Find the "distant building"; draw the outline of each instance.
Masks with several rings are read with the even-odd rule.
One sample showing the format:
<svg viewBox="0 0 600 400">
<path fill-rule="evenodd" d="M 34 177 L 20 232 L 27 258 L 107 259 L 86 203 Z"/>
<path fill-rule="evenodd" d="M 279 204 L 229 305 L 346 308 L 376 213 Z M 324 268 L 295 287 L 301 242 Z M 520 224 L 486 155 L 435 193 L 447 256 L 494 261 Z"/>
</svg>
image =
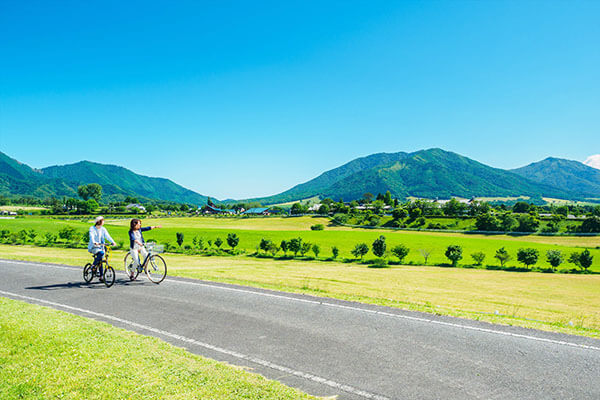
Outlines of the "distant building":
<svg viewBox="0 0 600 400">
<path fill-rule="evenodd" d="M 221 209 L 208 204 L 202 208 L 202 212 L 205 214 L 235 214 L 235 211 L 230 209 Z"/>
<path fill-rule="evenodd" d="M 126 206 L 126 209 L 129 210 L 136 209 L 140 212 L 146 212 L 146 208 L 143 206 L 139 204 L 135 203 L 131 203 Z"/>
<path fill-rule="evenodd" d="M 269 209 L 270 208 L 250 208 L 242 213 L 242 214 L 247 215 L 270 215 L 271 213 Z"/>
</svg>

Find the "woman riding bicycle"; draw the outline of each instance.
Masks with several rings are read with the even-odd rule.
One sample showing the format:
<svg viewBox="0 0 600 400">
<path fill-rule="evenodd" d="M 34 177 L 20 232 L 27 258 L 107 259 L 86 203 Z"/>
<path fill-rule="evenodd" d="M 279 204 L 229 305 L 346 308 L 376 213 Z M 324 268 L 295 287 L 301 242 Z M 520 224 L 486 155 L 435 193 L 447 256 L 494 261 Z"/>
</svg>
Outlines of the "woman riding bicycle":
<svg viewBox="0 0 600 400">
<path fill-rule="evenodd" d="M 140 264 L 140 254 L 141 256 L 141 260 L 145 260 L 148 254 L 144 244 L 145 243 L 142 232 L 162 227 L 160 226 L 141 227 L 141 220 L 136 218 L 135 218 L 130 221 L 129 239 L 130 237 L 130 253 L 133 259 L 133 265 L 136 269 Z"/>
<path fill-rule="evenodd" d="M 115 247 L 116 244 L 109 234 L 107 230 L 103 227 L 104 223 L 104 219 L 102 216 L 98 216 L 95 220 L 95 224 L 89 229 L 89 237 L 88 252 L 94 254 L 94 265 L 99 265 L 99 272 L 102 277 L 102 265 L 101 261 L 104 256 L 104 250 L 105 240 L 110 241 Z"/>
</svg>

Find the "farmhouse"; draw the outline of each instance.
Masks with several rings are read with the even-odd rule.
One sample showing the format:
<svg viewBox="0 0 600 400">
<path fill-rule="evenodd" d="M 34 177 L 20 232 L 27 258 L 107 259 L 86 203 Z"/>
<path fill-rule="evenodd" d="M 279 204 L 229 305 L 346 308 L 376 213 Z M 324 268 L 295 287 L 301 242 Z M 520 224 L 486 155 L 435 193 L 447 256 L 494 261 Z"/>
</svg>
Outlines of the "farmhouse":
<svg viewBox="0 0 600 400">
<path fill-rule="evenodd" d="M 202 212 L 205 214 L 235 214 L 235 210 L 217 208 L 211 205 L 207 205 L 202 208 Z"/>
<path fill-rule="evenodd" d="M 127 210 L 137 209 L 137 211 L 142 212 L 146 212 L 146 211 L 145 207 L 139 204 L 135 203 L 130 203 L 132 204 L 128 204 L 126 207 Z"/>
<path fill-rule="evenodd" d="M 269 209 L 270 208 L 250 208 L 242 213 L 242 214 L 247 215 L 270 215 L 271 213 Z"/>
</svg>

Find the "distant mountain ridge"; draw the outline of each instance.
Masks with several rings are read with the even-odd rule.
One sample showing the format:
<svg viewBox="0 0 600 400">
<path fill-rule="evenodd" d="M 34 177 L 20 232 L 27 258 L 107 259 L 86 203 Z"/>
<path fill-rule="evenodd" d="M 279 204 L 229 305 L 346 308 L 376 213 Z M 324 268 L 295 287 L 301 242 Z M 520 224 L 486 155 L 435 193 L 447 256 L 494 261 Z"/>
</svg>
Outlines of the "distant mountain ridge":
<svg viewBox="0 0 600 400">
<path fill-rule="evenodd" d="M 511 170 L 515 173 L 536 182 L 556 187 L 567 191 L 576 192 L 589 197 L 600 197 L 600 170 L 591 167 L 580 162 L 557 158 L 549 157 L 541 161 L 533 163 L 523 167 Z"/>
<path fill-rule="evenodd" d="M 536 198 L 545 197 L 552 197 L 568 199 L 578 199 L 588 194 L 535 181 L 514 172 L 493 168 L 463 156 L 437 148 L 407 153 L 380 153 L 357 159 L 320 175 L 316 178 L 273 196 L 251 199 L 266 204 L 274 204 L 318 196 L 322 198 L 342 199 L 346 201 L 360 198 L 365 193 L 385 193 L 388 189 L 393 196 L 403 199 L 410 196 L 427 198 L 472 197 L 515 197 L 524 195 Z"/>
<path fill-rule="evenodd" d="M 73 164 L 47 167 L 40 170 L 35 170 L 28 166 L 15 160 L 0 152 L 0 194 L 30 195 L 44 198 L 54 196 L 60 197 L 64 196 L 77 197 L 77 187 L 82 184 L 97 183 L 103 187 L 103 200 L 121 200 L 128 196 L 136 197 L 142 200 L 151 200 L 168 201 L 201 205 L 207 203 L 207 196 L 202 195 L 176 184 L 169 179 L 149 177 L 137 174 L 123 167 L 96 163 L 88 161 L 83 161 Z"/>
<path fill-rule="evenodd" d="M 436 198 L 463 197 L 508 197 L 529 196 L 533 198 L 550 197 L 571 200 L 582 200 L 586 198 L 600 198 L 600 171 L 575 161 L 551 158 L 509 171 L 491 167 L 455 153 L 435 148 L 413 152 L 380 153 L 358 158 L 341 166 L 325 172 L 315 178 L 276 195 L 245 200 L 261 202 L 266 205 L 289 202 L 314 197 L 350 200 L 358 199 L 368 192 L 374 194 L 390 191 L 393 196 L 402 199 L 409 197 Z M 94 182 L 103 186 L 104 200 L 121 200 L 126 196 L 134 196 L 144 200 L 156 200 L 205 205 L 208 197 L 185 188 L 165 178 L 153 178 L 137 174 L 123 167 L 86 161 L 36 170 L 0 152 L 0 194 L 29 195 L 44 198 L 55 196 L 66 196 L 77 197 L 77 186 Z M 229 200 L 226 202 L 238 202 L 243 200 Z"/>
</svg>

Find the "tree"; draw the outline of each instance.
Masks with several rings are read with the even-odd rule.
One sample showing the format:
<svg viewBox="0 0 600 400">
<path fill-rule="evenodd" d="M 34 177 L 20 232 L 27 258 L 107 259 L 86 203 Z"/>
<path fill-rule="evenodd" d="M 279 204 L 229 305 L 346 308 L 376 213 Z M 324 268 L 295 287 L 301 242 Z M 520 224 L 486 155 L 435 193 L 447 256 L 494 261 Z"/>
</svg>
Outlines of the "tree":
<svg viewBox="0 0 600 400">
<path fill-rule="evenodd" d="M 229 233 L 227 236 L 227 243 L 231 248 L 233 251 L 235 248 L 239 243 L 239 237 L 234 233 Z"/>
<path fill-rule="evenodd" d="M 358 257 L 362 260 L 365 254 L 366 255 L 367 254 L 369 250 L 368 246 L 364 243 L 360 243 L 355 246 L 355 247 L 351 252 L 354 257 Z"/>
<path fill-rule="evenodd" d="M 370 193 L 368 192 L 363 194 L 362 201 L 365 204 L 370 204 L 374 196 Z"/>
<path fill-rule="evenodd" d="M 72 227 L 71 226 L 68 226 L 61 228 L 58 233 L 58 234 L 60 238 L 65 240 L 70 241 L 74 238 L 76 234 L 76 230 Z"/>
<path fill-rule="evenodd" d="M 531 215 L 520 215 L 518 218 L 518 226 L 516 231 L 521 232 L 534 232 L 538 229 L 539 225 L 539 220 Z"/>
<path fill-rule="evenodd" d="M 593 216 L 586 218 L 581 225 L 579 229 L 580 232 L 585 233 L 596 233 L 600 232 L 600 217 L 596 216 Z"/>
<path fill-rule="evenodd" d="M 528 203 L 524 202 L 518 202 L 514 204 L 513 208 L 513 212 L 516 213 L 526 213 L 529 211 L 530 207 L 530 206 Z"/>
<path fill-rule="evenodd" d="M 584 270 L 586 270 L 591 266 L 593 261 L 593 257 L 588 249 L 585 249 L 584 251 L 580 253 L 579 260 L 579 262 L 581 266 Z"/>
<path fill-rule="evenodd" d="M 393 203 L 392 197 L 390 191 L 388 190 L 383 197 L 383 200 L 386 205 L 390 205 L 390 207 Z"/>
<path fill-rule="evenodd" d="M 184 239 L 184 234 L 181 232 L 176 232 L 176 241 L 179 247 L 181 247 L 183 243 Z"/>
<path fill-rule="evenodd" d="M 581 269 L 586 270 L 592 265 L 593 257 L 587 248 L 584 251 L 580 253 L 576 252 L 571 253 L 569 258 L 569 262 L 574 264 Z"/>
<path fill-rule="evenodd" d="M 485 253 L 481 252 L 474 252 L 476 253 L 472 253 L 471 256 L 474 261 L 476 265 L 481 265 L 483 262 L 486 256 Z"/>
<path fill-rule="evenodd" d="M 289 247 L 288 245 L 289 250 L 293 252 L 295 257 L 300 250 L 301 250 L 302 246 L 302 238 L 298 237 L 299 238 L 294 238 L 289 241 Z"/>
<path fill-rule="evenodd" d="M 217 248 L 220 249 L 220 247 L 223 243 L 223 241 L 219 236 L 215 241 L 214 243 Z"/>
<path fill-rule="evenodd" d="M 424 259 L 424 264 L 427 265 L 428 259 L 432 252 L 432 250 L 431 249 L 423 248 L 418 250 L 423 257 Z"/>
<path fill-rule="evenodd" d="M 453 198 L 452 198 L 442 206 L 443 213 L 447 216 L 456 216 L 463 215 L 464 212 L 466 208 L 466 206 L 458 201 L 457 199 Z"/>
<path fill-rule="evenodd" d="M 506 212 L 501 214 L 499 218 L 501 230 L 507 232 L 512 231 L 518 224 L 517 220 L 514 217 L 510 212 Z"/>
<path fill-rule="evenodd" d="M 326 215 L 328 215 L 330 211 L 330 209 L 328 205 L 326 204 L 321 204 L 321 205 L 318 210 L 319 214 Z"/>
<path fill-rule="evenodd" d="M 409 249 L 409 248 L 402 244 L 401 244 L 394 246 L 391 250 L 392 254 L 398 258 L 399 259 L 399 263 L 402 263 L 404 259 L 408 254 L 410 250 Z"/>
<path fill-rule="evenodd" d="M 287 255 L 287 252 L 289 248 L 289 242 L 285 240 L 282 240 L 280 244 L 280 247 L 283 252 L 284 250 L 284 255 L 288 256 Z"/>
<path fill-rule="evenodd" d="M 386 249 L 386 241 L 385 236 L 381 235 L 373 242 L 372 247 L 373 254 L 377 257 L 383 257 L 385 253 Z"/>
<path fill-rule="evenodd" d="M 485 213 L 477 216 L 475 223 L 477 230 L 484 231 L 496 231 L 500 230 L 500 221 L 495 217 L 489 213 Z"/>
<path fill-rule="evenodd" d="M 536 264 L 538 260 L 539 254 L 538 250 L 533 248 L 522 248 L 517 251 L 517 260 L 522 263 L 528 268 L 532 265 Z"/>
<path fill-rule="evenodd" d="M 317 259 L 320 252 L 320 246 L 317 244 L 313 244 L 311 249 L 315 256 Z"/>
<path fill-rule="evenodd" d="M 294 215 L 304 214 L 308 212 L 308 208 L 300 203 L 294 203 L 291 208 L 290 212 Z"/>
<path fill-rule="evenodd" d="M 92 184 L 83 185 L 79 186 L 77 190 L 78 194 L 82 199 L 86 201 L 89 199 L 93 199 L 99 203 L 101 199 L 102 195 L 102 186 L 96 183 L 90 183 Z"/>
<path fill-rule="evenodd" d="M 548 250 L 546 253 L 546 258 L 548 262 L 552 266 L 554 270 L 555 269 L 564 261 L 563 253 L 559 250 Z"/>
<path fill-rule="evenodd" d="M 269 249 L 272 242 L 272 241 L 268 239 L 262 238 L 258 247 L 266 253 Z"/>
<path fill-rule="evenodd" d="M 445 251 L 445 255 L 448 259 L 452 261 L 452 267 L 456 267 L 459 260 L 462 259 L 462 247 L 458 245 L 449 245 Z"/>
<path fill-rule="evenodd" d="M 332 251 L 332 255 L 333 259 L 336 259 L 338 257 L 339 253 L 339 249 L 335 246 L 334 245 L 331 249 Z"/>
<path fill-rule="evenodd" d="M 417 207 L 413 207 L 415 208 L 410 208 L 409 211 L 408 210 L 410 220 L 414 220 L 422 216 L 422 212 L 421 208 Z"/>
<path fill-rule="evenodd" d="M 203 249 L 204 247 L 204 240 L 202 237 L 196 236 L 193 238 L 193 242 L 194 246 L 200 249 Z"/>
<path fill-rule="evenodd" d="M 300 250 L 301 256 L 305 256 L 306 253 L 311 250 L 312 244 L 309 242 L 303 242 Z"/>
<path fill-rule="evenodd" d="M 408 215 L 408 211 L 407 213 L 406 209 L 399 207 L 400 208 L 395 208 L 392 213 L 394 220 L 401 220 L 407 217 Z"/>
</svg>

